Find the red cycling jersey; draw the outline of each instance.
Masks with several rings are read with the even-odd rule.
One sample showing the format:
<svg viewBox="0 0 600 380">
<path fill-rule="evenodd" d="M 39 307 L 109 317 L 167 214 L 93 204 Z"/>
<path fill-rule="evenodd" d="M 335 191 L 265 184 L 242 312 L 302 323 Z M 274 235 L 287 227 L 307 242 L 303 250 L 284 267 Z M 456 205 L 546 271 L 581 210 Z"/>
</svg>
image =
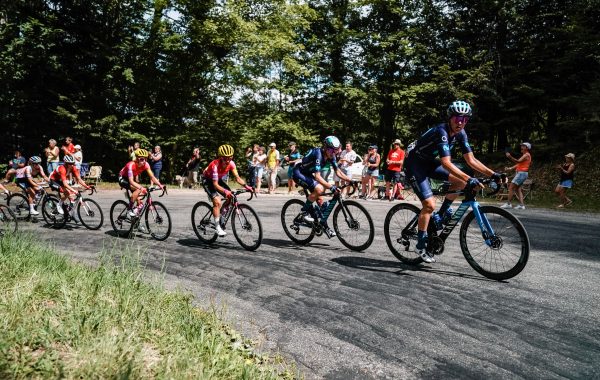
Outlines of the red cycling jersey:
<svg viewBox="0 0 600 380">
<path fill-rule="evenodd" d="M 222 165 L 220 159 L 214 159 L 203 172 L 203 177 L 207 179 L 218 180 L 222 178 L 231 170 L 237 178 L 238 175 L 235 163 L 232 161 L 225 165 Z"/>
<path fill-rule="evenodd" d="M 50 175 L 50 179 L 57 182 L 62 183 L 62 181 L 67 181 L 67 175 L 70 171 L 78 180 L 80 178 L 80 174 L 78 169 L 73 165 L 70 166 L 70 170 L 66 170 L 68 169 L 63 165 L 61 165 L 56 168 Z"/>
<path fill-rule="evenodd" d="M 136 162 L 134 161 L 129 161 L 125 166 L 119 173 L 119 176 L 125 178 L 134 177 L 139 175 L 144 172 L 149 171 L 150 171 L 150 165 L 146 161 L 143 166 L 138 166 Z"/>
</svg>

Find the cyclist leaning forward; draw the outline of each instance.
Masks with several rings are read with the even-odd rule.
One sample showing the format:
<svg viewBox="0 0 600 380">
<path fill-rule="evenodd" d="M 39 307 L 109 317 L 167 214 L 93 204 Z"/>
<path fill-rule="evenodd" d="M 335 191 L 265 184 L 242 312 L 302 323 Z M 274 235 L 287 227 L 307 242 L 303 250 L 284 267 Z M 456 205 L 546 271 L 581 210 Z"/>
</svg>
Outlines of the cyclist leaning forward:
<svg viewBox="0 0 600 380">
<path fill-rule="evenodd" d="M 475 158 L 464 129 L 472 113 L 471 106 L 466 102 L 458 100 L 449 105 L 447 112 L 449 121 L 430 129 L 408 148 L 409 152 L 405 161 L 406 171 L 415 192 L 423 204 L 418 220 L 418 241 L 414 250 L 428 264 L 436 261 L 427 251 L 427 227 L 435 207 L 436 202 L 428 178 L 450 182 L 449 190 L 456 190 L 464 188 L 467 184 L 472 187 L 483 187 L 476 178 L 471 178 L 452 163 L 450 155 L 454 144 L 460 145 L 466 163 L 475 170 L 491 177 L 496 180 L 500 179 L 501 175 L 488 168 Z M 447 194 L 438 213 L 442 218 L 443 223 L 449 221 L 451 214 L 450 206 L 459 194 Z"/>
<path fill-rule="evenodd" d="M 224 206 L 228 206 L 232 196 L 231 188 L 222 180 L 230 171 L 237 182 L 250 192 L 254 191 L 253 187 L 248 186 L 245 181 L 240 178 L 233 160 L 234 148 L 230 145 L 225 144 L 218 147 L 218 158 L 212 161 L 204 170 L 202 174 L 202 185 L 213 205 L 213 223 L 216 233 L 220 237 L 226 236 L 226 232 L 222 228 L 219 222 L 220 218 L 221 200 L 219 195 L 224 196 L 226 199 Z"/>
<path fill-rule="evenodd" d="M 27 193 L 27 198 L 30 209 L 30 215 L 39 215 L 39 212 L 35 210 L 34 199 L 36 192 L 40 190 L 39 184 L 32 179 L 40 175 L 47 183 L 49 180 L 40 164 L 42 161 L 39 156 L 32 156 L 29 160 L 29 165 L 22 168 L 17 169 L 16 174 L 16 184 Z"/>
<path fill-rule="evenodd" d="M 300 161 L 295 164 L 293 171 L 293 179 L 303 187 L 311 192 L 305 204 L 302 209 L 303 213 L 303 218 L 305 222 L 311 223 L 320 218 L 320 222 L 329 238 L 335 237 L 336 233 L 327 225 L 326 220 L 322 214 L 320 207 L 314 207 L 313 203 L 318 200 L 323 192 L 328 189 L 334 192 L 339 192 L 339 189 L 334 185 L 329 184 L 320 174 L 321 169 L 329 162 L 335 173 L 339 178 L 345 181 L 352 182 L 352 178 L 344 174 L 337 165 L 336 157 L 341 151 L 341 144 L 338 138 L 334 136 L 329 136 L 324 139 L 322 147 L 316 147 L 310 150 Z"/>
<path fill-rule="evenodd" d="M 147 150 L 138 148 L 132 153 L 135 159 L 129 162 L 124 166 L 119 173 L 119 177 L 118 181 L 121 188 L 130 190 L 131 194 L 130 199 L 130 205 L 129 216 L 134 217 L 138 216 L 143 207 L 143 203 L 139 196 L 146 194 L 147 190 L 144 186 L 135 181 L 135 178 L 139 178 L 139 175 L 146 172 L 150 178 L 150 182 L 155 184 L 162 190 L 163 186 L 160 182 L 154 175 L 147 160 L 149 154 Z"/>
<path fill-rule="evenodd" d="M 84 182 L 81 178 L 79 170 L 75 166 L 75 158 L 71 155 L 66 155 L 63 159 L 63 165 L 56 168 L 49 176 L 50 181 L 49 184 L 50 188 L 59 192 L 61 198 L 57 212 L 60 214 L 64 214 L 63 209 L 63 205 L 67 198 L 73 199 L 79 193 L 69 183 L 68 179 L 69 174 L 72 174 L 78 184 L 87 189 L 92 188 Z M 77 221 L 76 213 L 73 213 L 73 218 Z"/>
</svg>

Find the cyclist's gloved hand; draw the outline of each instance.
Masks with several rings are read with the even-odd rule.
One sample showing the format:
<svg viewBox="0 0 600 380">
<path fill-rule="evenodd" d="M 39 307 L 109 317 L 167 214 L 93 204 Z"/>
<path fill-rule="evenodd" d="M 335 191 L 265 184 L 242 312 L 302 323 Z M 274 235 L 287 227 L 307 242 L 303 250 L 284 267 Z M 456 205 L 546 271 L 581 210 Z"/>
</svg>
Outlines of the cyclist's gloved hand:
<svg viewBox="0 0 600 380">
<path fill-rule="evenodd" d="M 245 186 L 244 184 L 244 189 L 249 192 L 253 192 L 253 188 L 250 186 L 246 184 Z"/>
<path fill-rule="evenodd" d="M 232 192 L 226 189 L 225 189 L 224 193 L 227 199 L 228 198 L 232 198 Z"/>
<path fill-rule="evenodd" d="M 334 193 L 339 191 L 339 188 L 337 186 L 333 185 L 330 188 L 331 192 Z"/>
<path fill-rule="evenodd" d="M 471 177 L 467 182 L 466 187 L 470 188 L 483 187 L 483 185 L 479 182 L 480 181 L 476 178 Z"/>
<path fill-rule="evenodd" d="M 141 193 L 139 194 L 143 195 L 147 194 L 147 190 L 144 186 L 141 190 Z"/>
</svg>

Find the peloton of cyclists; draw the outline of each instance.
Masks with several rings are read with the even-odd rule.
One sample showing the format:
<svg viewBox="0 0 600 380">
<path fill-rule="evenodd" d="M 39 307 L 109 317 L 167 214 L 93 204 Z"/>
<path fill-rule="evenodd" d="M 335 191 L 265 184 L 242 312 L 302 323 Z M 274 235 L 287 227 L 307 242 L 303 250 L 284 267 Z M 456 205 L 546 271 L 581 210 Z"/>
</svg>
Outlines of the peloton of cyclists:
<svg viewBox="0 0 600 380">
<path fill-rule="evenodd" d="M 63 159 L 64 165 L 57 167 L 49 176 L 49 186 L 60 194 L 61 199 L 57 211 L 60 214 L 64 214 L 63 207 L 64 202 L 69 198 L 73 199 L 76 194 L 79 192 L 71 186 L 68 180 L 70 173 L 75 178 L 75 182 L 86 189 L 90 189 L 92 186 L 87 185 L 83 179 L 81 178 L 79 170 L 75 166 L 75 158 L 71 155 L 65 155 Z M 77 220 L 75 214 L 73 214 L 74 219 Z"/>
<path fill-rule="evenodd" d="M 450 182 L 450 190 L 456 190 L 461 189 L 468 185 L 472 187 L 483 187 L 476 178 L 471 177 L 462 171 L 451 162 L 451 150 L 455 144 L 460 145 L 466 163 L 475 170 L 491 177 L 498 181 L 502 176 L 486 166 L 476 159 L 468 142 L 465 126 L 472 114 L 471 106 L 466 102 L 457 100 L 450 104 L 447 110 L 448 122 L 440 124 L 428 130 L 416 141 L 411 144 L 405 163 L 407 176 L 413 185 L 415 193 L 421 201 L 422 207 L 418 220 L 418 241 L 413 250 L 427 263 L 435 262 L 434 257 L 427 252 L 427 228 L 436 204 L 429 182 L 429 178 Z M 452 212 L 450 206 L 459 194 L 447 194 L 437 214 L 446 223 L 451 217 Z"/>
<path fill-rule="evenodd" d="M 311 223 L 320 218 L 326 234 L 329 238 L 336 237 L 335 231 L 328 226 L 325 219 L 321 214 L 320 207 L 315 207 L 314 203 L 318 200 L 323 192 L 328 189 L 334 192 L 339 192 L 337 186 L 328 183 L 320 174 L 321 169 L 329 162 L 335 173 L 342 180 L 352 182 L 352 178 L 344 174 L 337 165 L 336 157 L 341 151 L 341 144 L 338 138 L 334 136 L 328 136 L 324 139 L 322 147 L 316 147 L 310 150 L 300 161 L 295 164 L 293 171 L 293 179 L 304 188 L 311 192 L 305 204 L 302 209 L 304 222 Z"/>
<path fill-rule="evenodd" d="M 234 148 L 230 145 L 226 144 L 219 146 L 217 153 L 218 157 L 209 164 L 204 170 L 202 174 L 202 184 L 207 194 L 213 205 L 213 224 L 218 236 L 221 237 L 226 236 L 226 232 L 222 228 L 219 223 L 221 206 L 222 204 L 219 195 L 224 196 L 226 199 L 224 206 L 228 205 L 232 197 L 232 193 L 230 187 L 222 180 L 230 171 L 238 183 L 250 192 L 255 191 L 241 179 L 237 171 L 235 163 L 232 159 L 234 154 Z"/>
<path fill-rule="evenodd" d="M 143 207 L 143 203 L 139 196 L 146 194 L 147 190 L 144 186 L 135 181 L 137 177 L 144 172 L 148 174 L 151 183 L 155 184 L 162 190 L 164 187 L 154 175 L 147 160 L 149 153 L 147 150 L 139 148 L 132 152 L 134 160 L 129 161 L 120 171 L 118 181 L 121 188 L 127 189 L 131 192 L 129 210 L 129 216 L 133 217 L 137 217 Z"/>
<path fill-rule="evenodd" d="M 34 199 L 36 192 L 40 190 L 40 186 L 33 178 L 40 176 L 48 183 L 49 179 L 40 165 L 42 161 L 39 156 L 32 156 L 29 160 L 29 165 L 22 168 L 17 169 L 16 174 L 16 184 L 26 192 L 31 215 L 39 215 L 39 212 L 35 210 Z"/>
</svg>

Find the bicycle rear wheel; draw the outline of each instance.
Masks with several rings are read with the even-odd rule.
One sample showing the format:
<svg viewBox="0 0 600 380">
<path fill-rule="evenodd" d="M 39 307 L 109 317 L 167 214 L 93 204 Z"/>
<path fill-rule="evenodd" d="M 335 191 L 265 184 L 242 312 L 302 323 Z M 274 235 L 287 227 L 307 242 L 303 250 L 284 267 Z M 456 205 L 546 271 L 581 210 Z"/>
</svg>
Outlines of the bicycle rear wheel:
<svg viewBox="0 0 600 380">
<path fill-rule="evenodd" d="M 156 240 L 163 241 L 169 237 L 172 227 L 170 215 L 167 209 L 161 202 L 153 201 L 147 208 L 145 215 L 145 224 L 151 236 Z"/>
<path fill-rule="evenodd" d="M 339 204 L 335 210 L 333 216 L 333 226 L 338 238 L 344 246 L 355 251 L 361 251 L 366 249 L 372 244 L 374 237 L 374 225 L 371 217 L 367 210 L 360 204 L 354 201 L 344 201 L 343 204 Z"/>
<path fill-rule="evenodd" d="M 8 197 L 7 201 L 7 205 L 11 210 L 16 218 L 20 220 L 24 220 L 30 218 L 30 209 L 27 197 L 23 194 L 19 193 L 13 193 Z"/>
<path fill-rule="evenodd" d="M 413 252 L 413 248 L 417 241 L 418 228 L 417 221 L 420 210 L 418 207 L 407 203 L 400 203 L 391 208 L 386 216 L 384 224 L 384 235 L 389 249 L 396 258 L 404 263 L 414 265 L 421 263 L 422 259 L 419 255 Z"/>
<path fill-rule="evenodd" d="M 4 205 L 0 205 L 0 238 L 16 233 L 18 229 L 18 222 L 13 212 L 9 207 Z"/>
<path fill-rule="evenodd" d="M 110 219 L 113 229 L 119 237 L 131 237 L 134 221 L 128 214 L 128 203 L 122 200 L 116 200 L 112 205 L 110 211 Z"/>
<path fill-rule="evenodd" d="M 231 223 L 234 236 L 240 245 L 247 250 L 252 251 L 256 250 L 260 245 L 262 241 L 262 226 L 259 218 L 256 212 L 249 206 L 245 204 L 240 204 L 236 210 L 232 214 L 232 218 Z"/>
<path fill-rule="evenodd" d="M 201 201 L 194 205 L 192 211 L 191 218 L 193 229 L 198 239 L 207 244 L 213 243 L 217 238 L 217 234 L 212 223 L 213 214 L 212 213 L 212 206 L 205 202 Z"/>
<path fill-rule="evenodd" d="M 479 273 L 488 278 L 496 280 L 504 280 L 514 277 L 522 271 L 527 264 L 530 248 L 530 242 L 526 231 L 521 222 L 510 212 L 495 206 L 480 206 L 479 210 L 483 219 L 487 219 L 494 233 L 480 228 L 472 211 L 464 218 L 460 231 L 460 243 L 462 251 L 468 263 Z M 487 237 L 489 244 L 484 241 L 482 234 Z"/>
<path fill-rule="evenodd" d="M 96 230 L 102 227 L 103 223 L 103 214 L 102 210 L 97 202 L 93 200 L 88 198 L 84 198 L 77 206 L 77 212 L 79 219 L 83 225 L 87 228 L 91 230 Z"/>
<path fill-rule="evenodd" d="M 285 233 L 295 244 L 305 245 L 312 241 L 315 235 L 312 223 L 307 223 L 302 220 L 302 209 L 305 203 L 302 201 L 297 199 L 293 199 L 286 202 L 283 207 L 281 213 L 281 222 Z"/>
</svg>

